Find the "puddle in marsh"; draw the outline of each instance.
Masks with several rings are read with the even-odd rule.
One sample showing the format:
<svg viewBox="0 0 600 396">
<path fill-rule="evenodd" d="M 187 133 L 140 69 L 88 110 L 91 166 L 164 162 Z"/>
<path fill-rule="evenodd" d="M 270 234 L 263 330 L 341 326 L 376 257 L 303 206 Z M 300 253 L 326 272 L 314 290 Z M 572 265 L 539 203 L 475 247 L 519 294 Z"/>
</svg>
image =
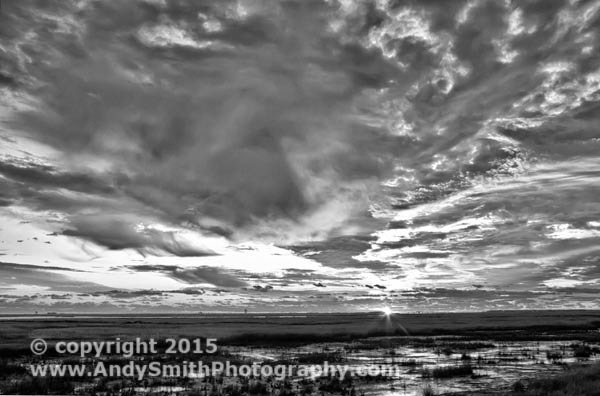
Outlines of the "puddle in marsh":
<svg viewBox="0 0 600 396">
<path fill-rule="evenodd" d="M 600 344 L 583 342 L 577 340 L 561 341 L 466 341 L 455 338 L 440 337 L 436 338 L 414 338 L 409 341 L 404 340 L 401 345 L 395 345 L 395 340 L 373 339 L 351 343 L 327 343 L 294 348 L 231 348 L 230 352 L 237 357 L 265 364 L 294 364 L 298 366 L 323 365 L 325 360 L 330 364 L 347 366 L 354 375 L 351 382 L 345 385 L 346 391 L 351 395 L 351 388 L 356 395 L 421 395 L 423 388 L 428 382 L 438 394 L 495 389 L 510 386 L 520 379 L 549 374 L 562 371 L 566 365 L 576 363 L 589 363 L 600 360 Z M 368 372 L 373 367 L 383 368 L 384 377 L 367 377 L 355 374 Z M 312 384 L 316 394 L 322 394 L 323 379 L 316 379 Z M 296 383 L 304 383 L 296 377 Z M 303 389 L 301 385 L 297 385 L 298 391 Z"/>
</svg>

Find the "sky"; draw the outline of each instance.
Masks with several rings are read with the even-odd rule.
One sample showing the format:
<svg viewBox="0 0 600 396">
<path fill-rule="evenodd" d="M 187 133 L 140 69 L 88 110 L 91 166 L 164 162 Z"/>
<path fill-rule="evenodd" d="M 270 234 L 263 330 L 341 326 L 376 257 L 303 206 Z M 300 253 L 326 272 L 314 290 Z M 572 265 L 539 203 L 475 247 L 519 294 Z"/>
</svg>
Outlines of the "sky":
<svg viewBox="0 0 600 396">
<path fill-rule="evenodd" d="M 388 306 L 398 312 L 507 309 L 600 308 L 600 56 L 600 1 L 316 0 L 134 0 L 121 3 L 107 0 L 4 0 L 0 12 L 0 311 L 5 312 L 239 312 L 243 311 L 336 312 L 378 310 Z"/>
</svg>

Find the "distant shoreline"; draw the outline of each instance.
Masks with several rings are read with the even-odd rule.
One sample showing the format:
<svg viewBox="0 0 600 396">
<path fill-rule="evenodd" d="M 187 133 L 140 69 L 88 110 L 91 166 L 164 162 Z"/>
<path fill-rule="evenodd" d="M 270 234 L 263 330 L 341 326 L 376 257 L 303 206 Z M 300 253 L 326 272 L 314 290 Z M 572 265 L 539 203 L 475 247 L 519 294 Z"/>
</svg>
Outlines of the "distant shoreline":
<svg viewBox="0 0 600 396">
<path fill-rule="evenodd" d="M 375 310 L 369 311 L 345 312 L 301 312 L 297 311 L 289 312 L 264 312 L 256 311 L 246 313 L 242 312 L 209 311 L 199 312 L 160 312 L 156 313 L 152 312 L 112 313 L 96 312 L 42 312 L 35 314 L 30 312 L 16 313 L 0 313 L 0 318 L 11 317 L 23 317 L 42 318 L 51 316 L 54 317 L 183 317 L 206 316 L 254 316 L 258 315 L 265 316 L 329 316 L 334 315 L 338 316 L 375 315 L 382 315 L 381 311 Z M 530 313 L 555 313 L 566 312 L 570 314 L 578 312 L 585 313 L 596 313 L 600 314 L 600 309 L 528 309 L 526 310 L 496 310 L 474 311 L 447 311 L 439 312 L 435 311 L 427 312 L 394 312 L 393 315 L 412 316 L 435 315 L 473 315 L 503 313 L 504 314 L 513 313 L 517 314 Z"/>
</svg>

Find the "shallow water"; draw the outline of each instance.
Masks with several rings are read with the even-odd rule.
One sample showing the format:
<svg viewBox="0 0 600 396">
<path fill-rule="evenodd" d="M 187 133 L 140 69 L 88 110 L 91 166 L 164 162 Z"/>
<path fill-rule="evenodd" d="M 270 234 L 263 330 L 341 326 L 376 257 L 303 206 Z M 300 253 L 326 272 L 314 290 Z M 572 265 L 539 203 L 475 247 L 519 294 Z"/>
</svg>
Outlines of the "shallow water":
<svg viewBox="0 0 600 396">
<path fill-rule="evenodd" d="M 585 345 L 598 348 L 600 344 L 585 344 L 573 339 L 573 341 L 541 341 L 489 342 L 491 347 L 474 349 L 457 347 L 451 352 L 443 353 L 444 340 L 432 346 L 406 346 L 390 348 L 362 349 L 342 344 L 323 344 L 283 350 L 277 350 L 266 348 L 235 348 L 230 351 L 235 355 L 264 363 L 271 361 L 292 360 L 298 356 L 317 352 L 328 353 L 341 352 L 343 359 L 330 364 L 345 365 L 356 372 L 375 365 L 387 367 L 385 380 L 367 382 L 355 376 L 356 389 L 368 395 L 420 395 L 425 383 L 431 383 L 439 393 L 487 390 L 510 386 L 518 380 L 562 371 L 565 364 L 581 363 L 586 364 L 600 360 L 600 355 L 594 354 L 588 358 L 575 358 L 572 344 Z M 473 375 L 461 376 L 444 379 L 429 379 L 423 377 L 423 370 L 432 370 L 439 367 L 458 366 L 469 363 L 473 369 Z M 560 354 L 560 358 L 553 361 L 547 354 Z M 469 360 L 461 360 L 463 352 L 470 356 Z"/>
</svg>

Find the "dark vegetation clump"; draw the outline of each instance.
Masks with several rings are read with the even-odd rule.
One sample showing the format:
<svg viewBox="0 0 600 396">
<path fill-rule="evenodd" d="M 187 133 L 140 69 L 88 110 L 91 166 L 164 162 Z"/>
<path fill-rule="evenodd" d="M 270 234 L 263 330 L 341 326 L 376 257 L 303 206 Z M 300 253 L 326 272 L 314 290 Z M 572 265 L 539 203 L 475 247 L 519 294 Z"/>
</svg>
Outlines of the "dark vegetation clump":
<svg viewBox="0 0 600 396">
<path fill-rule="evenodd" d="M 0 359 L 0 378 L 4 379 L 13 376 L 26 375 L 27 371 L 24 367 L 18 364 L 10 362 L 10 360 L 6 359 Z"/>
<path fill-rule="evenodd" d="M 473 375 L 473 369 L 471 365 L 467 364 L 466 365 L 450 366 L 437 367 L 431 370 L 423 370 L 422 375 L 425 378 L 430 378 L 439 379 L 456 377 L 461 376 L 468 376 Z"/>
<path fill-rule="evenodd" d="M 573 350 L 573 356 L 577 358 L 584 359 L 590 358 L 595 352 L 590 346 L 581 344 L 573 344 L 571 346 Z"/>
</svg>

